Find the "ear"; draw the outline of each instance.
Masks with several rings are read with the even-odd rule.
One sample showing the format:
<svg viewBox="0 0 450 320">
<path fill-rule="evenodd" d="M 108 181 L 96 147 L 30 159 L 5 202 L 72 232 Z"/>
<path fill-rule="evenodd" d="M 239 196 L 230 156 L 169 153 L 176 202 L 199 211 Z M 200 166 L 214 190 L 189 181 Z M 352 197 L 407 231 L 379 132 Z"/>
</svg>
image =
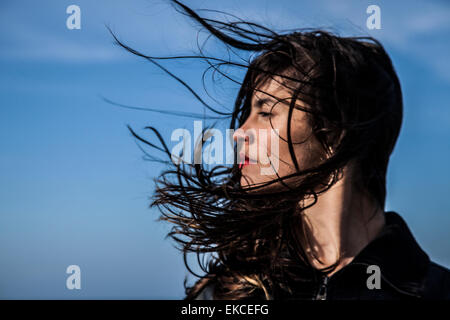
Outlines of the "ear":
<svg viewBox="0 0 450 320">
<path fill-rule="evenodd" d="M 335 153 L 336 149 L 341 145 L 342 141 L 346 134 L 346 129 L 343 129 L 338 138 L 336 139 L 335 137 L 335 141 L 333 141 L 332 145 L 329 146 L 327 152 L 327 154 L 328 158 Z"/>
</svg>

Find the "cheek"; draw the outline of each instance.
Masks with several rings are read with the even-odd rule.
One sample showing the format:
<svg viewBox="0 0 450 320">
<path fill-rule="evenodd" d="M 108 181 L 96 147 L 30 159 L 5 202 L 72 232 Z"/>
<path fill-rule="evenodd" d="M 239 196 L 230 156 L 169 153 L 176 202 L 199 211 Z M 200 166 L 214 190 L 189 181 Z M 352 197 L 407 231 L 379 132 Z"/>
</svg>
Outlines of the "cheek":
<svg viewBox="0 0 450 320">
<path fill-rule="evenodd" d="M 261 134 L 257 128 L 256 133 L 256 137 L 257 150 L 253 149 L 250 153 L 253 157 L 256 156 L 260 161 L 259 165 L 263 167 L 270 166 L 269 161 L 273 162 L 278 160 L 279 173 L 287 174 L 295 171 L 294 161 L 292 160 L 287 139 L 287 115 L 279 115 L 274 117 L 271 123 L 269 122 L 265 129 L 266 134 Z M 298 164 L 300 168 L 308 167 L 311 157 L 311 140 L 304 141 L 308 138 L 312 138 L 305 117 L 294 112 L 291 125 L 291 133 L 294 152 Z M 256 166 L 248 166 L 246 171 L 249 172 L 250 168 L 254 170 Z M 272 130 L 278 130 L 278 132 L 272 132 Z M 268 160 L 267 156 L 271 157 Z"/>
<path fill-rule="evenodd" d="M 310 132 L 307 132 L 301 128 L 297 128 L 297 130 L 292 130 L 292 142 L 293 146 L 294 156 L 300 169 L 304 169 L 311 166 L 311 162 L 314 158 L 314 147 L 313 136 L 310 136 Z M 280 168 L 284 168 L 289 172 L 295 172 L 296 170 L 293 159 L 292 158 L 287 139 L 287 134 L 285 134 L 286 139 L 279 138 L 279 154 L 281 161 Z"/>
<path fill-rule="evenodd" d="M 260 136 L 260 137 L 267 150 L 267 154 L 271 155 L 273 152 L 277 155 L 281 152 L 282 148 L 284 148 L 283 144 L 285 144 L 282 138 L 286 136 L 286 121 L 285 117 L 280 116 L 276 116 L 268 126 L 266 132 L 266 137 Z M 278 144 L 278 149 L 277 147 Z"/>
</svg>

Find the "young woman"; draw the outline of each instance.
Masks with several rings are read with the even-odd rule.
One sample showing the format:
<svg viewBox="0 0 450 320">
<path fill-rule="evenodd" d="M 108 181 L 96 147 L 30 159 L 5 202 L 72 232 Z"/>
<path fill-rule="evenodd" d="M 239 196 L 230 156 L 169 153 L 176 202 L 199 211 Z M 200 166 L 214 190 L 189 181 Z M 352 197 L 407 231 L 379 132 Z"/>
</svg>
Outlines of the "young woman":
<svg viewBox="0 0 450 320">
<path fill-rule="evenodd" d="M 169 58 L 203 59 L 217 72 L 240 86 L 232 113 L 222 112 L 208 105 L 189 87 L 156 62 L 160 58 L 144 55 L 116 39 L 119 44 L 131 52 L 147 59 L 187 86 L 207 108 L 224 117 L 230 117 L 230 128 L 234 130 L 235 162 L 232 166 L 220 165 L 210 168 L 202 164 L 171 163 L 175 168 L 162 173 L 151 205 L 161 208 L 161 219 L 174 224 L 170 235 L 180 244 L 185 256 L 192 251 L 198 255 L 200 265 L 205 273 L 192 287 L 186 287 L 186 299 L 450 299 L 450 271 L 432 261 L 416 242 L 403 219 L 395 212 L 385 212 L 386 175 L 389 159 L 400 131 L 402 120 L 402 96 L 400 84 L 390 58 L 378 41 L 369 37 L 341 37 L 322 30 L 302 30 L 281 34 L 257 24 L 242 21 L 226 22 L 203 18 L 184 4 L 174 0 L 174 7 L 198 22 L 233 51 L 238 50 L 255 54 L 246 64 L 202 55 Z M 223 72 L 221 66 L 247 68 L 242 83 Z M 163 150 L 130 130 L 137 139 L 171 155 L 156 129 L 149 127 L 163 143 Z M 275 131 L 277 140 L 270 139 Z"/>
</svg>

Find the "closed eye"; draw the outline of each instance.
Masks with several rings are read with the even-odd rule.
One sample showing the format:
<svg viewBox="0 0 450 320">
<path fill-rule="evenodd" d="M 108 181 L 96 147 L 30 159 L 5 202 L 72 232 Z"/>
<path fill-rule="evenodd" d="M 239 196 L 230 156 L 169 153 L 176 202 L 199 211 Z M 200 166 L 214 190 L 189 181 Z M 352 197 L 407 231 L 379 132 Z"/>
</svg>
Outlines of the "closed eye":
<svg viewBox="0 0 450 320">
<path fill-rule="evenodd" d="M 263 117 L 268 117 L 273 114 L 270 113 L 261 111 L 262 112 L 259 112 L 257 113 Z"/>
</svg>

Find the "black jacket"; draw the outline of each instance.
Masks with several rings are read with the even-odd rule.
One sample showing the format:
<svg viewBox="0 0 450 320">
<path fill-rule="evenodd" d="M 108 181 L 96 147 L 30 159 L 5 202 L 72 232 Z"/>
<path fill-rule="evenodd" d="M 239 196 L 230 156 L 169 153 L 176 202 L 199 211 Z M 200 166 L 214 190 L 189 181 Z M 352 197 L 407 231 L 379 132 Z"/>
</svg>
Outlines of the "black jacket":
<svg viewBox="0 0 450 320">
<path fill-rule="evenodd" d="M 332 300 L 393 300 L 416 299 L 441 299 L 450 300 L 450 270 L 431 261 L 427 254 L 422 250 L 415 240 L 404 220 L 395 212 L 385 212 L 386 225 L 375 239 L 368 244 L 350 263 L 331 276 L 313 277 L 317 279 L 308 284 L 304 284 L 295 290 L 295 294 L 285 299 Z M 201 291 L 195 300 L 205 300 L 212 299 L 213 286 L 209 285 Z M 368 284 L 368 278 L 372 277 L 369 282 L 373 284 L 374 271 L 368 266 L 378 266 L 380 283 L 370 290 Z"/>
</svg>

